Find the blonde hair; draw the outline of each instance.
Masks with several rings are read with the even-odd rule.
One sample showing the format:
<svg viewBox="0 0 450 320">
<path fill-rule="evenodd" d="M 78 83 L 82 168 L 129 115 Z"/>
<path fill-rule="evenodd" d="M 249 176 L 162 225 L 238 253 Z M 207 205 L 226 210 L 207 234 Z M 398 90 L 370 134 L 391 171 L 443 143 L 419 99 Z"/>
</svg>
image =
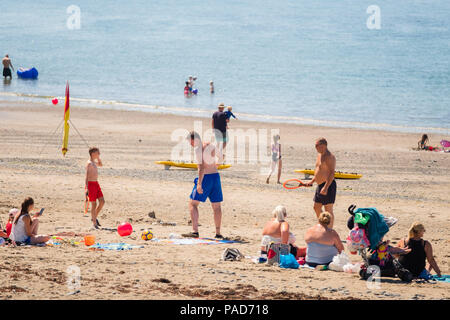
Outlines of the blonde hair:
<svg viewBox="0 0 450 320">
<path fill-rule="evenodd" d="M 232 110 L 232 106 L 227 106 L 227 110 L 231 111 Z"/>
<path fill-rule="evenodd" d="M 408 232 L 409 234 L 409 238 L 413 238 L 417 236 L 421 231 L 425 232 L 425 228 L 423 224 L 419 222 L 414 222 L 411 226 Z"/>
<path fill-rule="evenodd" d="M 322 212 L 319 216 L 319 223 L 325 226 L 328 226 L 330 224 L 332 217 L 330 213 L 325 211 L 326 212 Z"/>
<path fill-rule="evenodd" d="M 287 215 L 285 206 L 279 205 L 273 210 L 273 213 L 274 219 L 275 217 L 278 222 L 284 222 Z"/>
</svg>

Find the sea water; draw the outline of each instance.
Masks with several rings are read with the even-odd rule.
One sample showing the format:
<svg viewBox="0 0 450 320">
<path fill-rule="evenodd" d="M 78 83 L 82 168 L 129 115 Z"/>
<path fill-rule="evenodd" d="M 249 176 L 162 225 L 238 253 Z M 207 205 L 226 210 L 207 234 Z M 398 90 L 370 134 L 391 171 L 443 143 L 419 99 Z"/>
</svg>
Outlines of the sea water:
<svg viewBox="0 0 450 320">
<path fill-rule="evenodd" d="M 9 54 L 15 68 L 37 67 L 40 79 L 33 81 L 16 79 L 0 83 L 0 99 L 25 100 L 41 99 L 49 103 L 53 96 L 64 96 L 65 83 L 69 80 L 72 104 L 168 112 L 191 115 L 209 116 L 220 102 L 233 106 L 233 112 L 239 117 L 252 120 L 281 121 L 337 126 L 377 128 L 411 131 L 448 132 L 450 115 L 450 0 L 337 0 L 218 1 L 138 0 L 118 1 L 96 0 L 46 1 L 20 0 L 1 5 L 0 42 L 0 55 Z M 186 98 L 182 92 L 188 75 L 196 76 L 197 96 Z M 371 15 L 370 6 L 379 8 L 378 28 L 368 27 Z M 209 80 L 214 80 L 215 94 L 209 94 Z"/>
</svg>

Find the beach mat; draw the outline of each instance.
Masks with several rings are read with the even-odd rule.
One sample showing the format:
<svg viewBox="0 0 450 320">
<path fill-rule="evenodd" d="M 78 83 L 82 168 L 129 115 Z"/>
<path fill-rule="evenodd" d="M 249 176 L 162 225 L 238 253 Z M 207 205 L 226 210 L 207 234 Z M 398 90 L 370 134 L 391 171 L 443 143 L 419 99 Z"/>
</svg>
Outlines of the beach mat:
<svg viewBox="0 0 450 320">
<path fill-rule="evenodd" d="M 182 238 L 178 239 L 156 239 L 150 240 L 154 242 L 173 244 L 176 245 L 209 245 L 226 244 L 230 244 L 241 243 L 243 242 L 232 240 L 221 240 L 209 238 Z"/>
<path fill-rule="evenodd" d="M 144 248 L 144 246 L 140 245 L 134 245 L 123 243 L 110 243 L 102 244 L 98 243 L 88 247 L 90 248 L 89 249 L 109 250 L 115 250 L 119 251 L 124 250 L 130 250 L 140 248 Z"/>
<path fill-rule="evenodd" d="M 432 280 L 433 280 L 441 282 L 450 283 L 450 275 L 441 275 L 441 277 L 436 276 L 438 275 L 434 275 L 432 276 Z"/>
</svg>

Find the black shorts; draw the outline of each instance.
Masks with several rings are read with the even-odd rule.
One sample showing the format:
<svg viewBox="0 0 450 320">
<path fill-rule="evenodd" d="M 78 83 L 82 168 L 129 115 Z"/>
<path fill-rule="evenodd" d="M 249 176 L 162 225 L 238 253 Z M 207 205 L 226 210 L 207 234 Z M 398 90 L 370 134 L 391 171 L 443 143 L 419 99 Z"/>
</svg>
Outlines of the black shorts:
<svg viewBox="0 0 450 320">
<path fill-rule="evenodd" d="M 337 187 L 337 185 L 335 180 L 333 180 L 328 189 L 327 195 L 321 195 L 320 193 L 322 189 L 325 185 L 327 183 L 323 183 L 317 187 L 314 198 L 314 202 L 319 203 L 323 204 L 321 205 L 334 204 L 335 202 Z"/>
<path fill-rule="evenodd" d="M 6 77 L 12 77 L 11 71 L 10 68 L 4 68 L 3 71 L 3 76 Z"/>
</svg>

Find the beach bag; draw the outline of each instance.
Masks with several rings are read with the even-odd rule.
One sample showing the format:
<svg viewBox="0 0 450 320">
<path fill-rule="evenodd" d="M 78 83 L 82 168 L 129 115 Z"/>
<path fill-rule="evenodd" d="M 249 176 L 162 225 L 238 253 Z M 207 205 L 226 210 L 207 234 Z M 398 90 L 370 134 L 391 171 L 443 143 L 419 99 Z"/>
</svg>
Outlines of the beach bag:
<svg viewBox="0 0 450 320">
<path fill-rule="evenodd" d="M 245 257 L 242 255 L 238 249 L 232 248 L 228 248 L 226 249 L 225 249 L 222 255 L 222 260 L 227 261 L 238 261 Z"/>
<path fill-rule="evenodd" d="M 351 264 L 350 260 L 347 254 L 343 251 L 335 256 L 334 255 L 332 262 L 329 264 L 328 269 L 331 270 L 341 272 L 345 271 L 344 270 L 344 266 L 348 264 Z"/>
<path fill-rule="evenodd" d="M 374 249 L 370 258 L 369 257 L 369 262 L 374 265 L 377 265 L 381 267 L 392 268 L 393 257 L 392 256 L 389 252 L 389 246 L 386 242 L 382 242 L 377 246 L 375 250 Z"/>
<path fill-rule="evenodd" d="M 287 255 L 280 255 L 280 261 L 279 266 L 282 268 L 298 269 L 299 268 L 299 264 L 292 253 Z"/>
<path fill-rule="evenodd" d="M 348 238 L 347 236 L 347 246 L 349 250 L 352 254 L 355 254 L 359 249 L 363 249 L 369 247 L 370 243 L 366 234 L 366 230 L 361 228 L 357 225 L 350 231 Z"/>
<path fill-rule="evenodd" d="M 280 262 L 280 255 L 289 255 L 290 253 L 290 247 L 288 244 L 272 243 L 274 242 L 270 243 L 268 251 L 267 256 L 268 257 L 267 264 L 272 265 L 276 263 L 279 264 Z"/>
<path fill-rule="evenodd" d="M 347 273 L 359 273 L 359 272 L 361 268 L 361 263 L 357 263 L 353 264 L 349 263 L 343 266 L 343 271 Z"/>
</svg>

